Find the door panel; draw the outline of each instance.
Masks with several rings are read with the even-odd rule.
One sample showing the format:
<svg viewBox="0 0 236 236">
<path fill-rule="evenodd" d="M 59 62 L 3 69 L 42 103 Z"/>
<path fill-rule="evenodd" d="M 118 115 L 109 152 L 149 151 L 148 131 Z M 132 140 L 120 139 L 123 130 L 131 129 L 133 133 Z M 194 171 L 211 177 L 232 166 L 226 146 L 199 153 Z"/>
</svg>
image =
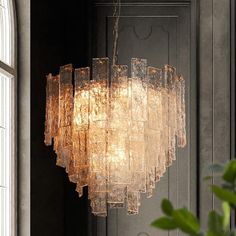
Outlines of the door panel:
<svg viewBox="0 0 236 236">
<path fill-rule="evenodd" d="M 157 217 L 162 215 L 160 207 L 162 198 L 169 198 L 173 203 L 175 207 L 180 207 L 185 206 L 190 208 L 196 203 L 196 193 L 195 195 L 196 184 L 190 179 L 194 177 L 196 168 L 195 164 L 196 158 L 192 150 L 195 145 L 190 142 L 190 136 L 194 138 L 195 130 L 191 124 L 190 119 L 196 116 L 194 107 L 195 103 L 193 98 L 190 92 L 193 81 L 191 81 L 191 32 L 190 27 L 191 11 L 191 7 L 190 3 L 186 1 L 173 3 L 149 3 L 127 2 L 122 1 L 122 5 L 119 29 L 118 52 L 118 63 L 130 65 L 130 58 L 135 57 L 147 58 L 148 64 L 157 67 L 161 67 L 165 64 L 171 64 L 177 68 L 177 72 L 182 74 L 186 80 L 186 101 L 187 123 L 187 138 L 188 142 L 186 148 L 177 150 L 177 159 L 161 179 L 156 185 L 156 189 L 152 198 L 148 199 L 143 195 L 141 201 L 141 205 L 139 214 L 135 216 L 128 216 L 125 209 L 113 209 L 109 210 L 107 219 L 97 218 L 97 231 L 95 235 L 102 236 L 150 236 L 157 235 L 161 236 L 168 235 L 181 235 L 181 233 L 173 232 L 167 233 L 150 227 L 150 223 Z M 112 4 L 104 1 L 95 3 L 92 36 L 93 42 L 92 57 L 101 57 L 108 56 L 112 60 L 112 45 L 113 41 L 112 32 L 113 25 L 112 8 Z M 191 108 L 191 117 L 190 114 L 190 106 Z"/>
</svg>

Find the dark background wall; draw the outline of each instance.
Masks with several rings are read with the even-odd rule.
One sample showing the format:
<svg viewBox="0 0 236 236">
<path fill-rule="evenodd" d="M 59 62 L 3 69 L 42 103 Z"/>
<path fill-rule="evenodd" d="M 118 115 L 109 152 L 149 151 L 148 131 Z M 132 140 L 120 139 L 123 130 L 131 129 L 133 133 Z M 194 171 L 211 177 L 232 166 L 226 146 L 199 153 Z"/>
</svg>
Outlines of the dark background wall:
<svg viewBox="0 0 236 236">
<path fill-rule="evenodd" d="M 88 0 L 72 0 L 68 1 L 56 0 L 51 1 L 45 0 L 32 0 L 31 3 L 31 236 L 44 236 L 87 235 L 87 196 L 79 198 L 75 190 L 75 185 L 70 183 L 63 168 L 58 167 L 54 164 L 56 156 L 51 147 L 44 146 L 44 131 L 46 74 L 51 72 L 55 74 L 59 72 L 59 66 L 69 63 L 73 63 L 74 67 L 78 67 L 87 65 L 88 45 L 87 35 L 88 21 Z"/>
</svg>

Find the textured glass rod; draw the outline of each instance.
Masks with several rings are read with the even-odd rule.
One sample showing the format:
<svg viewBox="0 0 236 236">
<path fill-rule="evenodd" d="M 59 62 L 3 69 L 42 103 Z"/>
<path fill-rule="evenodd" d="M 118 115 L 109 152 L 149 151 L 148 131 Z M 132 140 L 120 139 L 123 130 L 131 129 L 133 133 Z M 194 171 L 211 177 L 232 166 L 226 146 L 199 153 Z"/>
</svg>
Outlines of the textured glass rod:
<svg viewBox="0 0 236 236">
<path fill-rule="evenodd" d="M 185 91 L 185 81 L 182 76 L 177 76 L 175 68 L 167 65 L 161 69 L 147 66 L 147 59 L 131 58 L 131 77 L 128 77 L 128 65 L 113 65 L 109 67 L 109 58 L 94 58 L 92 65 L 92 75 L 89 67 L 73 69 L 71 65 L 61 66 L 59 75 L 53 76 L 50 73 L 47 77 L 46 98 L 45 145 L 52 145 L 57 155 L 57 165 L 65 168 L 70 180 L 77 185 L 76 190 L 80 196 L 83 196 L 83 187 L 88 186 L 88 196 L 91 201 L 92 212 L 99 216 L 107 216 L 107 206 L 113 208 L 126 207 L 128 214 L 138 214 L 139 210 L 141 193 L 146 193 L 147 197 L 151 197 L 155 186 L 176 157 L 176 146 L 182 148 L 186 146 Z"/>
</svg>

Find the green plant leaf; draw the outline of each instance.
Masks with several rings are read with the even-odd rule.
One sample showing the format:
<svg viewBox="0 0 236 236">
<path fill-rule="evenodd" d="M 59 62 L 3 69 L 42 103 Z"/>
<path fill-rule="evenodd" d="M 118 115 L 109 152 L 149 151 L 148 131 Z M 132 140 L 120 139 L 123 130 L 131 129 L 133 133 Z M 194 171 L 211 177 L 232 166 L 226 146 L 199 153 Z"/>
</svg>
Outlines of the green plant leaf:
<svg viewBox="0 0 236 236">
<path fill-rule="evenodd" d="M 223 179 L 228 182 L 233 183 L 234 183 L 234 182 L 236 178 L 236 160 L 233 160 L 231 161 L 227 164 L 223 174 Z"/>
<path fill-rule="evenodd" d="M 234 191 L 235 187 L 233 183 L 224 182 L 221 186 L 225 189 L 227 189 L 233 191 Z"/>
<path fill-rule="evenodd" d="M 177 228 L 178 227 L 176 223 L 173 218 L 166 217 L 163 217 L 159 218 L 151 223 L 152 226 L 160 229 L 167 230 L 172 230 Z"/>
<path fill-rule="evenodd" d="M 205 181 L 213 179 L 213 176 L 206 176 L 202 179 Z"/>
<path fill-rule="evenodd" d="M 216 173 L 217 172 L 223 172 L 224 170 L 224 166 L 220 164 L 214 163 L 216 164 L 213 164 L 209 166 L 209 170 L 210 170 Z"/>
<path fill-rule="evenodd" d="M 207 231 L 206 236 L 215 236 L 215 234 L 213 232 L 209 231 Z"/>
<path fill-rule="evenodd" d="M 171 216 L 174 209 L 171 202 L 167 199 L 163 199 L 162 201 L 161 208 L 162 206 L 162 210 L 166 215 Z"/>
<path fill-rule="evenodd" d="M 228 202 L 223 202 L 222 204 L 223 214 L 224 212 L 223 217 L 223 226 L 224 230 L 227 230 L 229 228 L 230 218 L 230 206 Z"/>
<path fill-rule="evenodd" d="M 223 220 L 222 216 L 217 213 L 217 212 L 213 210 L 214 211 L 210 211 L 208 217 L 208 233 L 210 236 L 213 232 L 213 235 L 217 236 L 221 236 L 223 231 Z"/>
<path fill-rule="evenodd" d="M 228 190 L 222 188 L 215 185 L 212 185 L 212 190 L 215 195 L 220 199 L 234 205 L 235 207 L 236 205 L 236 194 L 235 194 L 232 192 Z"/>
<path fill-rule="evenodd" d="M 173 211 L 172 215 L 176 223 L 181 230 L 186 233 L 195 235 L 199 234 L 200 228 L 200 227 L 199 223 L 196 217 L 189 211 L 185 208 L 181 208 L 183 209 L 178 209 Z"/>
</svg>

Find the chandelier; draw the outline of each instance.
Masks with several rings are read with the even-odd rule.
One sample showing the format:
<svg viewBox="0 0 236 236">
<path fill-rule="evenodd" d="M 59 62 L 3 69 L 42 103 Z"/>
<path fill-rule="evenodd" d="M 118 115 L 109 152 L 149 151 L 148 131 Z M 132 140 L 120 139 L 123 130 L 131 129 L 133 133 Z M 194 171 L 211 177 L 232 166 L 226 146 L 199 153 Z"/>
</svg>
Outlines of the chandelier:
<svg viewBox="0 0 236 236">
<path fill-rule="evenodd" d="M 112 66 L 109 65 L 109 58 L 92 58 L 92 71 L 89 67 L 73 69 L 72 64 L 61 66 L 59 75 L 52 76 L 50 73 L 47 77 L 46 98 L 45 145 L 52 145 L 57 155 L 57 165 L 65 168 L 71 182 L 76 183 L 76 191 L 82 196 L 84 187 L 88 185 L 88 196 L 90 200 L 93 214 L 100 216 L 106 216 L 108 207 L 115 208 L 126 207 L 128 214 L 138 214 L 140 203 L 140 193 L 146 193 L 147 197 L 151 197 L 155 186 L 176 157 L 176 147 L 183 148 L 186 144 L 185 115 L 185 81 L 182 76 L 177 75 L 174 67 L 167 65 L 160 69 L 155 67 L 147 66 L 147 59 L 131 58 L 131 76 L 128 75 L 128 65 L 117 65 L 114 52 Z"/>
</svg>

